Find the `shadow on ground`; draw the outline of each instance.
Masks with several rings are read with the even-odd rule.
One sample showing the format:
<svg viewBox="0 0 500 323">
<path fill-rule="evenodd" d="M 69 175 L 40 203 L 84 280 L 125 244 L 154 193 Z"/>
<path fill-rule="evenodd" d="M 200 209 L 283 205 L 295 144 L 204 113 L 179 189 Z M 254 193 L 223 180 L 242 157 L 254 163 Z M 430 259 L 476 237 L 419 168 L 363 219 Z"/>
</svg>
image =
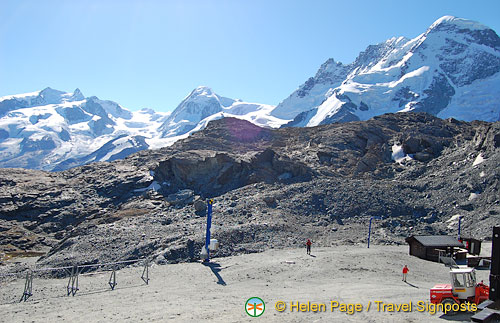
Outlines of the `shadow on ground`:
<svg viewBox="0 0 500 323">
<path fill-rule="evenodd" d="M 204 265 L 210 268 L 213 273 L 217 278 L 218 279 L 217 284 L 219 284 L 224 286 L 227 284 L 219 273 L 221 271 L 221 267 L 220 264 L 213 262 L 203 262 L 203 266 Z"/>
<path fill-rule="evenodd" d="M 461 314 L 452 315 L 442 314 L 439 318 L 449 321 L 466 322 L 470 322 L 472 317 L 473 313 L 459 313 Z"/>
<path fill-rule="evenodd" d="M 406 281 L 404 281 L 406 284 L 410 286 L 418 289 L 419 287 L 410 283 Z"/>
</svg>

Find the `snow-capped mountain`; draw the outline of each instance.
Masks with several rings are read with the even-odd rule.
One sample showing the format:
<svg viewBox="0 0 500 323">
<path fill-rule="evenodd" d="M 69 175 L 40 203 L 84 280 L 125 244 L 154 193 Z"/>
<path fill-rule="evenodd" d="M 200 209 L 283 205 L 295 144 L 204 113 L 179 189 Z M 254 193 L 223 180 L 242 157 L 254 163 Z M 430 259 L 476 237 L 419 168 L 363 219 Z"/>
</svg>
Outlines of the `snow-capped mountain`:
<svg viewBox="0 0 500 323">
<path fill-rule="evenodd" d="M 403 37 L 389 39 L 383 43 L 369 46 L 353 63 L 346 65 L 329 59 L 320 68 L 315 76 L 309 79 L 272 111 L 273 116 L 286 119 L 294 119 L 285 126 L 313 126 L 335 122 L 344 122 L 358 120 L 366 120 L 376 115 L 392 112 L 405 111 L 423 111 L 443 118 L 452 117 L 467 121 L 475 120 L 496 121 L 500 119 L 500 51 L 500 37 L 491 29 L 474 21 L 446 16 L 433 23 L 426 32 L 413 39 L 407 39 Z"/>
<path fill-rule="evenodd" d="M 433 23 L 426 32 L 413 39 L 393 38 L 379 44 L 370 46 L 358 56 L 354 62 L 346 65 L 330 59 L 323 63 L 317 73 L 277 106 L 245 102 L 220 96 L 207 87 L 201 86 L 195 89 L 170 113 L 159 113 L 149 109 L 131 112 L 114 102 L 91 97 L 86 98 L 79 89 L 69 93 L 48 88 L 37 92 L 0 97 L 0 167 L 19 167 L 49 170 L 60 170 L 96 161 L 109 161 L 124 157 L 136 151 L 163 147 L 204 128 L 209 121 L 225 117 L 234 117 L 247 120 L 263 127 L 298 126 L 314 126 L 327 123 L 366 120 L 374 116 L 390 112 L 409 111 L 423 111 L 443 118 L 452 117 L 468 121 L 475 120 L 496 121 L 500 118 L 500 37 L 492 30 L 474 21 L 445 16 Z"/>
<path fill-rule="evenodd" d="M 145 138 L 152 138 L 157 135 L 157 129 L 168 115 L 168 113 L 159 113 L 149 110 L 131 112 L 113 101 L 101 100 L 96 97 L 85 98 L 78 88 L 72 94 L 48 88 L 37 92 L 8 96 L 0 98 L 0 167 L 18 167 L 51 170 L 60 170 L 94 161 L 108 161 L 124 157 L 133 152 L 148 148 Z"/>
<path fill-rule="evenodd" d="M 287 122 L 269 115 L 275 106 L 252 103 L 248 103 L 219 96 L 207 87 L 198 87 L 187 96 L 172 113 L 159 113 L 149 109 L 131 112 L 113 101 L 101 100 L 96 97 L 85 98 L 79 89 L 69 93 L 48 88 L 32 93 L 0 97 L 0 167 L 18 167 L 48 170 L 60 170 L 97 161 L 110 161 L 125 157 L 132 153 L 149 148 L 153 149 L 170 145 L 196 131 L 203 129 L 209 121 L 229 116 L 241 118 L 265 127 L 278 127 Z"/>
<path fill-rule="evenodd" d="M 269 115 L 276 106 L 254 103 L 250 103 L 223 97 L 216 94 L 209 88 L 205 86 L 200 86 L 192 91 L 178 106 L 171 114 L 159 129 L 162 137 L 166 138 L 188 134 L 201 129 L 210 121 L 224 117 L 234 117 L 247 120 L 257 125 L 265 127 L 279 127 L 287 121 Z"/>
</svg>

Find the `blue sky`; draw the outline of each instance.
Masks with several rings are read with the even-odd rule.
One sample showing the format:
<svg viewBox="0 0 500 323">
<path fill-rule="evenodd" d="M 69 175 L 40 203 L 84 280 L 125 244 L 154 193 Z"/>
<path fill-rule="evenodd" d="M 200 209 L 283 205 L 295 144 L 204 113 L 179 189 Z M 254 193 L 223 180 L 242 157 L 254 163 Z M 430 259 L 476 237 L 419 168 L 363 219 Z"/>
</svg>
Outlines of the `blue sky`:
<svg viewBox="0 0 500 323">
<path fill-rule="evenodd" d="M 49 86 L 61 90 L 72 91 L 78 86 L 86 96 L 95 95 L 102 99 L 111 99 L 132 110 L 148 107 L 160 111 L 173 110 L 188 93 L 198 85 L 209 86 L 220 95 L 252 102 L 278 104 L 309 77 L 314 75 L 321 64 L 330 57 L 348 64 L 369 45 L 381 42 L 394 36 L 416 37 L 442 15 L 452 15 L 479 21 L 500 33 L 500 1 L 441 0 L 425 1 L 388 0 L 312 1 L 235 0 L 121 1 L 104 0 L 44 1 L 0 0 L 0 96 L 35 91 Z"/>
</svg>

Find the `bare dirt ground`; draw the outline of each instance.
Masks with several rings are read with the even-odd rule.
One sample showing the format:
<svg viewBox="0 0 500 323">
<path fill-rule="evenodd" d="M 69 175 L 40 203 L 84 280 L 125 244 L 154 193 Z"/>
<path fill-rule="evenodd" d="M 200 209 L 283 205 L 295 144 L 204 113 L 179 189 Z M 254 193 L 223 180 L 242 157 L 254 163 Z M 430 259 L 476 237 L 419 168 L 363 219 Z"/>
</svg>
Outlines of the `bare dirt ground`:
<svg viewBox="0 0 500 323">
<path fill-rule="evenodd" d="M 109 273 L 101 273 L 79 277 L 80 289 L 75 296 L 66 296 L 67 279 L 49 279 L 35 278 L 33 284 L 33 296 L 26 302 L 19 303 L 25 280 L 19 279 L 0 284 L 0 322 L 58 322 L 63 321 L 86 322 L 153 322 L 172 321 L 248 322 L 260 320 L 264 322 L 430 322 L 469 321 L 471 314 L 461 314 L 451 317 L 418 311 L 417 301 L 429 302 L 429 290 L 435 283 L 449 283 L 449 270 L 444 265 L 426 261 L 408 255 L 408 246 L 389 246 L 373 245 L 367 250 L 366 245 L 338 246 L 327 248 L 315 248 L 313 244 L 312 255 L 307 255 L 304 249 L 269 250 L 265 252 L 222 258 L 214 258 L 210 267 L 196 262 L 167 265 L 153 265 L 150 269 L 150 284 L 146 285 L 141 279 L 142 267 L 128 267 L 117 272 L 117 287 L 112 292 L 108 285 Z M 265 303 L 265 311 L 260 317 L 252 318 L 245 313 L 245 301 L 254 296 L 262 298 Z M 325 304 L 325 311 L 291 312 L 291 302 Z M 361 304 L 364 310 L 351 314 L 342 312 L 337 308 L 331 311 L 331 301 L 348 304 Z M 387 304 L 402 304 L 412 302 L 412 312 L 382 311 L 375 302 Z M 409 267 L 408 284 L 401 280 L 401 270 L 406 263 Z M 489 270 L 478 270 L 478 279 L 488 283 Z M 281 301 L 286 303 L 286 309 L 281 313 L 274 306 Z M 491 245 L 483 245 L 483 254 L 489 254 Z"/>
</svg>

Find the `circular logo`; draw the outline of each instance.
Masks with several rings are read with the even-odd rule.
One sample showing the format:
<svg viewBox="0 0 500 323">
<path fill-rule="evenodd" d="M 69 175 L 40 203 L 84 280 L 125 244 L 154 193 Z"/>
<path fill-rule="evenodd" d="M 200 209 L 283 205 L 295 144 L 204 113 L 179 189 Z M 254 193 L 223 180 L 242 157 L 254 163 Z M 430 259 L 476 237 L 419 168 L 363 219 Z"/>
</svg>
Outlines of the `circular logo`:
<svg viewBox="0 0 500 323">
<path fill-rule="evenodd" d="M 249 299 L 248 299 L 245 304 L 245 310 L 248 315 L 252 317 L 256 317 L 260 316 L 264 313 L 265 309 L 265 304 L 263 300 L 261 298 L 257 297 L 253 297 Z"/>
</svg>

